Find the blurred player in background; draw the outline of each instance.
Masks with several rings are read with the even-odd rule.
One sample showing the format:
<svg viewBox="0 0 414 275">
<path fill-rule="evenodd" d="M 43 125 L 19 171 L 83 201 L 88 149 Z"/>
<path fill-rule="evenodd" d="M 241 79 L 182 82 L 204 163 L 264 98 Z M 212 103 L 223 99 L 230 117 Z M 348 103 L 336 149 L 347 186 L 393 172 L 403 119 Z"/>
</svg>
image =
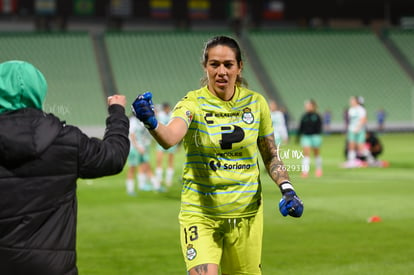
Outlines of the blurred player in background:
<svg viewBox="0 0 414 275">
<path fill-rule="evenodd" d="M 386 112 L 385 112 L 384 108 L 380 108 L 377 112 L 376 115 L 378 127 L 378 131 L 379 133 L 383 132 L 385 123 L 386 116 Z"/>
<path fill-rule="evenodd" d="M 179 217 L 181 229 L 181 242 L 183 254 L 189 275 L 218 275 L 221 268 L 222 274 L 260 274 L 263 222 L 262 191 L 258 161 L 259 151 L 270 176 L 280 189 L 283 195 L 278 208 L 284 216 L 301 217 L 304 205 L 297 196 L 291 183 L 285 166 L 279 158 L 275 143 L 269 108 L 263 96 L 242 86 L 244 82 L 241 76 L 243 65 L 239 44 L 231 37 L 219 36 L 211 39 L 205 45 L 202 64 L 206 76 L 202 83 L 203 87 L 197 90 L 191 91 L 175 106 L 170 122 L 166 125 L 159 123 L 155 117 L 150 93 L 139 95 L 133 105 L 136 115 L 146 126 L 155 139 L 165 148 L 173 146 L 182 140 L 186 154 L 182 178 L 181 209 Z"/>
<path fill-rule="evenodd" d="M 47 91 L 47 83 L 42 73 L 31 64 L 21 61 L 9 61 L 0 64 L 0 217 L 0 273 L 9 275 L 38 274 L 56 274 L 77 275 L 76 256 L 77 202 L 77 178 L 94 178 L 116 174 L 122 171 L 128 154 L 129 146 L 128 134 L 129 122 L 124 109 L 126 102 L 125 96 L 115 95 L 107 98 L 109 116 L 106 120 L 106 129 L 103 139 L 91 138 L 82 133 L 77 127 L 68 125 L 52 114 L 43 113 L 42 109 Z"/>
<path fill-rule="evenodd" d="M 157 181 L 161 183 L 162 188 L 163 170 L 163 160 L 164 156 L 167 156 L 167 167 L 165 171 L 165 180 L 164 182 L 167 188 L 171 187 L 174 174 L 174 155 L 177 149 L 177 145 L 170 147 L 172 148 L 164 149 L 161 145 L 157 144 L 156 163 L 156 175 Z M 170 121 L 171 115 L 171 107 L 169 103 L 163 103 L 161 110 L 157 112 L 157 120 L 161 123 L 165 125 Z"/>
<path fill-rule="evenodd" d="M 347 136 L 348 146 L 347 162 L 345 164 L 346 168 L 358 167 L 363 164 L 358 160 L 357 156 L 363 156 L 367 158 L 368 162 L 372 161 L 373 159 L 365 145 L 366 131 L 367 118 L 367 114 L 365 108 L 363 107 L 364 101 L 363 97 L 351 96 L 349 101 L 350 107 L 348 111 L 348 118 L 349 120 Z"/>
<path fill-rule="evenodd" d="M 389 162 L 385 160 L 379 160 L 379 155 L 382 154 L 384 148 L 382 143 L 377 134 L 372 131 L 366 131 L 365 144 L 365 148 L 368 150 L 370 161 L 368 161 L 368 157 L 361 155 L 362 156 L 357 156 L 358 160 L 361 161 L 361 166 L 380 167 L 387 167 L 389 166 Z M 349 146 L 347 141 L 345 148 L 345 156 L 347 156 L 348 152 L 348 148 Z"/>
<path fill-rule="evenodd" d="M 152 137 L 148 133 L 143 124 L 136 117 L 132 116 L 130 118 L 130 125 L 129 136 L 131 145 L 128 157 L 128 166 L 126 184 L 127 194 L 132 196 L 136 195 L 135 190 L 135 176 L 138 183 L 138 188 L 143 191 L 155 190 L 156 191 L 160 190 L 160 185 L 153 173 L 150 163 L 150 148 Z"/>
<path fill-rule="evenodd" d="M 278 108 L 280 109 L 279 110 L 283 113 L 285 122 L 285 125 L 288 132 L 289 130 L 290 115 L 287 109 L 285 108 L 287 107 L 282 106 Z"/>
<path fill-rule="evenodd" d="M 305 108 L 305 112 L 301 118 L 299 125 L 298 132 L 298 138 L 300 138 L 300 143 L 303 149 L 304 156 L 302 160 L 302 177 L 308 177 L 309 172 L 310 168 L 310 155 L 312 151 L 314 156 L 316 169 L 315 172 L 315 176 L 318 177 L 322 176 L 322 158 L 320 155 L 320 149 L 322 142 L 322 120 L 320 116 L 317 111 L 317 105 L 314 100 L 310 99 L 310 100 L 305 101 L 304 108 Z"/>
<path fill-rule="evenodd" d="M 277 101 L 273 100 L 272 99 L 269 103 L 269 106 L 271 114 L 271 118 L 274 130 L 275 141 L 277 145 L 282 144 L 287 144 L 288 142 L 288 131 L 286 127 L 285 116 L 284 118 L 284 113 L 278 109 Z"/>
<path fill-rule="evenodd" d="M 349 113 L 349 108 L 348 106 L 343 108 L 343 114 L 342 112 L 343 116 L 342 114 L 344 125 L 344 133 L 346 134 L 348 130 L 349 122 L 349 116 L 348 111 Z"/>
<path fill-rule="evenodd" d="M 367 148 L 374 159 L 377 160 L 379 155 L 383 152 L 383 146 L 377 135 L 372 131 L 367 131 L 366 134 L 366 140 L 365 138 L 366 146 Z"/>
</svg>

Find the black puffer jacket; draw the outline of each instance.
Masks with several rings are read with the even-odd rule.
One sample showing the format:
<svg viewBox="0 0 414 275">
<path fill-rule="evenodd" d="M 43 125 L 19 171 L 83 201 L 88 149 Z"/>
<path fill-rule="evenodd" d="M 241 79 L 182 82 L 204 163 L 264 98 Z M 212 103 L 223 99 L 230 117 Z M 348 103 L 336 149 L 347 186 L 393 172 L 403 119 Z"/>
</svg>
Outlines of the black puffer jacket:
<svg viewBox="0 0 414 275">
<path fill-rule="evenodd" d="M 128 132 L 129 128 L 129 121 L 122 106 L 113 105 L 108 108 L 110 114 L 106 121 L 107 127 L 103 140 L 88 137 L 75 127 L 67 126 L 56 117 L 36 109 L 28 108 L 6 113 L 0 115 L 0 274 L 44 274 L 50 275 L 77 274 L 76 259 L 76 223 L 77 217 L 76 182 L 77 178 L 93 178 L 115 174 L 121 171 L 125 163 L 129 150 Z"/>
</svg>

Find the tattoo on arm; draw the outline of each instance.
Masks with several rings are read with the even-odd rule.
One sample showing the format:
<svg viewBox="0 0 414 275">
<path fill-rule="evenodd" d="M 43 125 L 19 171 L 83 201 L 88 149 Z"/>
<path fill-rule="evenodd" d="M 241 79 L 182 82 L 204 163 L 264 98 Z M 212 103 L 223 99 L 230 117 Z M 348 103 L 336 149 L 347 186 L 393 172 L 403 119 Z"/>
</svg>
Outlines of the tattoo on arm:
<svg viewBox="0 0 414 275">
<path fill-rule="evenodd" d="M 274 136 L 270 135 L 265 137 L 260 137 L 258 140 L 258 147 L 262 157 L 265 166 L 270 176 L 275 183 L 279 184 L 286 180 L 289 180 L 289 176 L 288 173 L 284 167 L 283 161 L 279 158 L 279 148 L 276 146 Z"/>
<path fill-rule="evenodd" d="M 197 275 L 202 275 L 207 273 L 208 271 L 208 264 L 203 264 L 199 265 L 195 267 L 195 271 L 197 272 Z"/>
</svg>

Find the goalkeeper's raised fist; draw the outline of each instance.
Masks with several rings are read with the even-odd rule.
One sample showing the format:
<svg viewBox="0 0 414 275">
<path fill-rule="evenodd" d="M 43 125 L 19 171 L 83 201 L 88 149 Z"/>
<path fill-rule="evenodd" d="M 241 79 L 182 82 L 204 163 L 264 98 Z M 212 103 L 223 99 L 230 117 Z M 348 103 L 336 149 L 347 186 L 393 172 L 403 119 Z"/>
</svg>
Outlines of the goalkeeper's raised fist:
<svg viewBox="0 0 414 275">
<path fill-rule="evenodd" d="M 146 93 L 138 95 L 134 102 L 132 104 L 132 110 L 134 114 L 138 119 L 144 123 L 145 127 L 149 129 L 149 130 L 153 130 L 157 128 L 158 124 L 158 122 L 155 116 L 154 107 L 152 100 L 152 96 L 151 92 L 146 92 Z"/>
<path fill-rule="evenodd" d="M 279 203 L 279 209 L 282 215 L 285 216 L 289 215 L 293 217 L 301 217 L 304 209 L 304 207 L 303 203 L 296 194 L 293 188 L 293 187 L 289 181 L 284 181 L 280 186 L 281 191 L 283 196 Z"/>
</svg>

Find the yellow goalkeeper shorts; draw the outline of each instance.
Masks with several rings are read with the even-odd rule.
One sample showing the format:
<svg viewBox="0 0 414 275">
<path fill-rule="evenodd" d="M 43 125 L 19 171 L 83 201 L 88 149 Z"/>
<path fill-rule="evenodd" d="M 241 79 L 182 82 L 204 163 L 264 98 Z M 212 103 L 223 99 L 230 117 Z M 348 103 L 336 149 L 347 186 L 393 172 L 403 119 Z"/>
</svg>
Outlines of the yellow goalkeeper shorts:
<svg viewBox="0 0 414 275">
<path fill-rule="evenodd" d="M 223 274 L 230 274 L 234 275 L 241 274 L 257 275 L 261 274 L 261 258 L 263 227 L 263 210 L 261 206 L 259 210 L 255 216 L 239 218 L 217 218 L 209 217 L 183 212 L 180 213 L 179 217 L 181 233 L 180 234 L 182 250 L 188 271 L 196 266 L 209 263 L 219 265 Z"/>
</svg>

